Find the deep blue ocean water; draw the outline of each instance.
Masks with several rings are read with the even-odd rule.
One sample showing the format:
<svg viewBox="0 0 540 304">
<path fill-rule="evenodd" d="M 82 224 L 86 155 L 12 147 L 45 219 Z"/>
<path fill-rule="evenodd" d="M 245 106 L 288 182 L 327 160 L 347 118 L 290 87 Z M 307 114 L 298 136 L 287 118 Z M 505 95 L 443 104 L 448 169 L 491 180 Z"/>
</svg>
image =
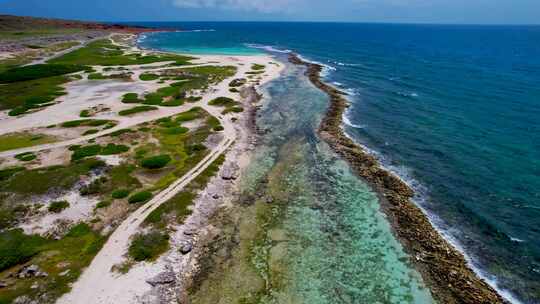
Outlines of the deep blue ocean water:
<svg viewBox="0 0 540 304">
<path fill-rule="evenodd" d="M 185 32 L 150 34 L 140 42 L 143 46 L 173 51 L 193 53 L 252 54 L 271 50 L 291 50 L 310 60 L 326 64 L 326 79 L 350 93 L 352 106 L 347 115 L 347 133 L 379 156 L 384 165 L 401 175 L 417 190 L 417 202 L 431 217 L 434 223 L 456 244 L 465 251 L 478 271 L 499 288 L 508 291 L 522 303 L 540 303 L 540 26 L 471 26 L 317 23 L 205 23 L 153 23 L 149 25 L 173 27 L 191 31 Z"/>
</svg>

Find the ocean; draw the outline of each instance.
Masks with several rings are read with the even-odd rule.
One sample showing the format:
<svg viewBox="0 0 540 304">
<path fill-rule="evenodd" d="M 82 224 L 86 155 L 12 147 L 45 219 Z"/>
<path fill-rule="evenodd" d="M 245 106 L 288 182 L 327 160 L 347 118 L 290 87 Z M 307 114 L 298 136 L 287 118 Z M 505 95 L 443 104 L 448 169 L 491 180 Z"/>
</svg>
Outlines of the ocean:
<svg viewBox="0 0 540 304">
<path fill-rule="evenodd" d="M 325 65 L 325 80 L 348 93 L 351 106 L 345 118 L 347 134 L 378 157 L 384 166 L 401 176 L 416 190 L 415 202 L 427 213 L 434 224 L 453 244 L 466 253 L 473 268 L 514 303 L 540 303 L 540 27 L 528 26 L 421 25 L 330 23 L 231 23 L 193 22 L 189 23 L 137 23 L 143 25 L 177 28 L 184 31 L 149 34 L 141 38 L 141 46 L 176 52 L 250 55 L 267 52 L 283 57 L 291 50 L 305 58 Z M 290 253 L 309 255 L 301 260 L 291 261 L 297 281 L 320 286 L 344 279 L 354 299 L 361 286 L 349 281 L 364 282 L 367 278 L 347 273 L 328 282 L 306 270 L 327 262 L 337 271 L 351 265 L 359 265 L 359 270 L 370 274 L 369 264 L 378 253 L 386 257 L 372 265 L 380 275 L 371 290 L 377 290 L 373 303 L 429 303 L 421 281 L 403 258 L 404 252 L 392 237 L 388 224 L 377 209 L 377 200 L 361 181 L 356 180 L 316 139 L 315 130 L 325 107 L 325 96 L 312 91 L 313 87 L 303 84 L 302 75 L 290 71 L 288 83 L 282 79 L 269 85 L 270 108 L 277 107 L 285 113 L 279 123 L 288 126 L 281 132 L 270 132 L 266 139 L 267 148 L 287 146 L 283 138 L 297 138 L 302 147 L 295 148 L 305 157 L 296 174 L 306 187 L 305 193 L 291 200 L 291 206 L 281 225 L 288 228 L 289 234 L 312 244 L 311 250 L 289 248 Z M 328 224 L 338 220 L 347 231 L 343 236 L 348 245 L 332 244 L 343 259 L 334 260 L 321 249 L 329 244 L 317 244 L 313 228 L 317 219 Z M 327 198 L 320 203 L 331 201 L 335 213 L 315 216 L 305 197 Z M 384 290 L 400 287 L 399 295 L 387 295 Z M 291 103 L 290 109 L 284 109 L 277 99 Z M 261 123 L 271 126 L 278 122 L 264 119 Z M 281 159 L 274 152 L 273 161 L 277 165 Z M 301 106 L 309 107 L 310 111 L 302 112 Z M 330 299 L 313 302 L 333 303 Z M 329 178 L 336 187 L 328 187 Z M 315 183 L 321 187 L 307 189 Z"/>
</svg>

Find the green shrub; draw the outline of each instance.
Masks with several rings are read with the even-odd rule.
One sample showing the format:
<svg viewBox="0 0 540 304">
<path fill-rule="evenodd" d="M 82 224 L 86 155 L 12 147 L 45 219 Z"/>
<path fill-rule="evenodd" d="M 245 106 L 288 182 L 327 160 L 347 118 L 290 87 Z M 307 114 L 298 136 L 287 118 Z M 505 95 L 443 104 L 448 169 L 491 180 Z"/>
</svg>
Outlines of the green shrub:
<svg viewBox="0 0 540 304">
<path fill-rule="evenodd" d="M 128 151 L 129 151 L 130 148 L 128 146 L 122 145 L 118 145 L 110 143 L 111 144 L 107 144 L 102 150 L 100 154 L 103 155 L 112 155 L 124 153 Z"/>
<path fill-rule="evenodd" d="M 62 212 L 62 211 L 70 206 L 69 202 L 65 201 L 56 201 L 54 202 L 53 202 L 49 205 L 48 210 L 49 212 L 58 213 Z"/>
<path fill-rule="evenodd" d="M 139 103 L 143 101 L 141 99 L 140 101 L 138 94 L 136 93 L 127 93 L 123 95 L 122 102 L 125 103 Z"/>
<path fill-rule="evenodd" d="M 251 68 L 253 69 L 251 70 L 261 71 L 259 70 L 263 70 L 267 67 L 265 65 L 257 64 L 253 64 Z"/>
<path fill-rule="evenodd" d="M 111 201 L 105 200 L 106 201 L 102 201 L 97 204 L 96 205 L 95 209 L 100 209 L 105 208 L 111 205 Z"/>
<path fill-rule="evenodd" d="M 119 115 L 124 116 L 130 115 L 142 112 L 158 110 L 158 108 L 154 106 L 138 106 L 129 109 L 120 111 L 119 114 Z"/>
<path fill-rule="evenodd" d="M 120 189 L 113 191 L 111 195 L 114 199 L 122 199 L 127 197 L 131 191 L 127 189 Z"/>
<path fill-rule="evenodd" d="M 92 116 L 89 110 L 82 110 L 80 113 L 80 117 L 81 117 L 85 118 L 90 117 Z"/>
<path fill-rule="evenodd" d="M 218 131 L 223 131 L 224 129 L 224 127 L 220 125 L 218 126 L 216 126 L 212 129 L 215 131 L 220 132 Z"/>
<path fill-rule="evenodd" d="M 209 102 L 209 105 L 216 106 L 226 106 L 224 107 L 232 106 L 236 105 L 236 103 L 233 99 L 226 97 L 219 97 L 214 99 Z"/>
<path fill-rule="evenodd" d="M 139 78 L 143 81 L 151 81 L 155 80 L 159 78 L 159 75 L 154 74 L 150 73 L 143 73 L 145 74 L 141 74 Z"/>
<path fill-rule="evenodd" d="M 161 104 L 163 100 L 163 96 L 157 93 L 150 93 L 146 95 L 145 94 L 145 99 L 143 102 L 144 104 L 151 105 L 159 105 Z"/>
<path fill-rule="evenodd" d="M 247 80 L 243 78 L 239 79 L 236 79 L 232 80 L 229 84 L 229 86 L 235 88 L 235 87 L 239 87 L 243 85 L 247 82 Z"/>
<path fill-rule="evenodd" d="M 147 191 L 141 191 L 134 194 L 129 197 L 128 202 L 131 204 L 141 203 L 149 201 L 153 196 L 153 195 L 151 192 Z"/>
<path fill-rule="evenodd" d="M 167 233 L 162 233 L 158 231 L 152 231 L 146 234 L 136 234 L 128 250 L 128 254 L 136 261 L 154 260 L 161 254 L 167 250 L 169 246 L 169 237 Z"/>
<path fill-rule="evenodd" d="M 91 129 L 86 131 L 82 134 L 83 136 L 95 134 L 99 132 L 99 130 L 97 129 Z"/>
<path fill-rule="evenodd" d="M 28 162 L 26 161 L 31 161 L 37 158 L 37 157 L 34 153 L 30 152 L 24 152 L 26 153 L 22 153 L 15 156 L 15 158 L 21 161 Z"/>
<path fill-rule="evenodd" d="M 157 156 L 149 157 L 142 160 L 141 162 L 141 166 L 148 169 L 159 169 L 164 167 L 172 160 L 170 156 L 168 155 L 159 155 Z"/>
<path fill-rule="evenodd" d="M 92 145 L 80 147 L 75 150 L 74 151 L 72 155 L 72 160 L 77 160 L 92 156 L 95 156 L 100 154 L 102 150 L 102 148 L 100 145 L 96 144 L 97 145 Z"/>
<path fill-rule="evenodd" d="M 112 121 L 106 120 L 99 120 L 87 119 L 84 119 L 80 120 L 68 121 L 61 124 L 61 127 L 67 128 L 71 128 L 85 126 L 91 126 L 95 127 L 104 125 L 111 122 Z"/>
<path fill-rule="evenodd" d="M 46 244 L 47 240 L 38 235 L 26 235 L 21 228 L 7 231 L 0 232 L 0 272 L 13 266 L 27 262 L 35 255 L 40 252 L 42 246 Z"/>
<path fill-rule="evenodd" d="M 103 75 L 104 74 L 98 73 L 92 73 L 88 75 L 88 79 L 91 80 L 103 80 L 108 79 L 108 77 Z"/>
</svg>

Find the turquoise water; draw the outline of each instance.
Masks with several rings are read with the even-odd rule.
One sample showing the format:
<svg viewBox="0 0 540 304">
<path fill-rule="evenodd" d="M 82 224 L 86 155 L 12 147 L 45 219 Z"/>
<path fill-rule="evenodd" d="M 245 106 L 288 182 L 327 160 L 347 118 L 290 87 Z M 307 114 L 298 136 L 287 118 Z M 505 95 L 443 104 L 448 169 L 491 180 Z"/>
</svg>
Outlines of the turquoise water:
<svg viewBox="0 0 540 304">
<path fill-rule="evenodd" d="M 271 180 L 268 188 L 272 189 L 275 182 L 279 185 L 276 200 L 284 200 L 285 210 L 278 216 L 279 222 L 272 231 L 285 231 L 286 242 L 269 242 L 272 247 L 268 258 L 271 270 L 277 264 L 286 269 L 281 279 L 287 281 L 278 288 L 274 288 L 265 303 L 308 303 L 312 304 L 335 303 L 433 303 L 429 291 L 423 284 L 420 275 L 412 269 L 400 244 L 392 235 L 389 224 L 379 209 L 378 199 L 368 186 L 353 175 L 345 162 L 338 159 L 328 146 L 317 137 L 315 132 L 327 103 L 327 97 L 307 81 L 303 68 L 289 66 L 284 76 L 268 86 L 266 95 L 267 99 L 258 121 L 259 127 L 269 131 L 262 138 L 246 177 L 242 181 L 249 185 L 267 177 L 270 171 Z M 272 279 L 276 274 L 271 271 L 268 275 Z"/>
<path fill-rule="evenodd" d="M 418 202 L 430 215 L 433 221 L 467 253 L 475 267 L 498 288 L 512 294 L 515 302 L 540 303 L 540 55 L 540 27 L 358 24 L 308 23 L 180 23 L 163 25 L 187 29 L 215 29 L 210 32 L 193 32 L 189 37 L 181 33 L 160 33 L 142 44 L 157 48 L 204 48 L 221 47 L 241 53 L 256 45 L 263 49 L 293 50 L 305 57 L 327 65 L 326 79 L 350 93 L 352 107 L 347 116 L 346 130 L 355 140 L 373 150 L 387 167 L 398 173 L 416 189 Z"/>
</svg>

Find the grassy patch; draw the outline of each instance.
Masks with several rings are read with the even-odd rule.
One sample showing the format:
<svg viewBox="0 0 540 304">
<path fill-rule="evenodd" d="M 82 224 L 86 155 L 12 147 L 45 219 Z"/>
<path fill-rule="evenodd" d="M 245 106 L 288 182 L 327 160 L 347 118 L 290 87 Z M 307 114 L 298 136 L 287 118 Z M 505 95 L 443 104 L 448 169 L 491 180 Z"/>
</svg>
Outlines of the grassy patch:
<svg viewBox="0 0 540 304">
<path fill-rule="evenodd" d="M 65 201 L 55 201 L 50 204 L 48 208 L 48 211 L 54 213 L 59 213 L 63 211 L 65 209 L 69 207 L 69 202 Z"/>
<path fill-rule="evenodd" d="M 29 260 L 38 253 L 39 253 L 43 246 L 48 240 L 36 235 L 30 236 L 23 233 L 22 229 L 17 229 L 0 232 L 0 272 L 15 265 L 23 263 Z"/>
<path fill-rule="evenodd" d="M 71 164 L 67 166 L 55 166 L 30 170 L 19 169 L 14 172 L 12 170 L 4 172 L 4 177 L 0 187 L 0 192 L 11 192 L 24 195 L 41 195 L 54 190 L 64 190 L 72 187 L 75 183 L 79 181 L 81 175 L 87 175 L 92 170 L 105 165 L 101 160 L 89 159 L 84 161 Z"/>
<path fill-rule="evenodd" d="M 265 65 L 257 64 L 253 64 L 251 67 L 251 69 L 257 71 L 263 70 L 267 67 Z"/>
<path fill-rule="evenodd" d="M 124 145 L 118 145 L 110 143 L 105 146 L 102 146 L 98 144 L 94 145 L 82 146 L 76 146 L 71 149 L 73 152 L 71 157 L 72 161 L 79 160 L 88 157 L 99 155 L 112 155 L 124 153 L 129 151 L 129 147 Z"/>
<path fill-rule="evenodd" d="M 40 134 L 22 133 L 9 133 L 11 134 L 0 135 L 0 151 L 4 151 L 22 148 L 49 143 L 56 141 L 55 137 Z"/>
<path fill-rule="evenodd" d="M 188 208 L 192 205 L 198 191 L 203 189 L 211 178 L 216 175 L 225 159 L 225 155 L 221 155 L 206 169 L 185 188 L 185 190 L 177 194 L 169 200 L 161 205 L 148 215 L 144 222 L 146 225 L 151 225 L 155 228 L 162 229 L 166 228 L 166 219 L 164 215 L 172 215 L 176 223 L 180 224 L 191 214 L 191 210 Z"/>
<path fill-rule="evenodd" d="M 222 112 L 222 114 L 232 113 L 230 112 L 236 113 L 243 112 L 244 110 L 239 104 L 238 102 L 230 98 L 224 97 L 219 97 L 209 102 L 209 105 L 216 106 L 225 107 L 225 108 Z"/>
<path fill-rule="evenodd" d="M 169 237 L 167 233 L 162 233 L 158 231 L 152 231 L 145 234 L 139 234 L 135 235 L 128 250 L 128 255 L 136 261 L 154 260 L 167 250 L 169 247 Z"/>
<path fill-rule="evenodd" d="M 90 43 L 84 47 L 49 61 L 49 63 L 68 64 L 91 65 L 100 65 L 104 66 L 119 65 L 132 65 L 156 63 L 157 62 L 173 61 L 178 65 L 188 64 L 192 57 L 189 57 L 177 55 L 153 55 L 143 56 L 139 54 L 125 54 L 122 48 L 114 45 L 107 38 Z"/>
<path fill-rule="evenodd" d="M 137 106 L 132 108 L 120 111 L 119 114 L 121 116 L 126 116 L 135 114 L 143 112 L 152 111 L 158 110 L 158 107 L 152 106 Z"/>
<path fill-rule="evenodd" d="M 78 120 L 63 122 L 60 126 L 65 128 L 84 127 L 94 127 L 101 126 L 105 125 L 109 123 L 114 123 L 114 121 L 109 120 L 105 120 L 85 119 L 81 119 L 83 120 Z"/>
<path fill-rule="evenodd" d="M 151 192 L 147 191 L 141 191 L 134 194 L 129 197 L 128 201 L 130 204 L 143 203 L 149 201 L 153 196 L 153 194 Z"/>
<path fill-rule="evenodd" d="M 0 73 L 0 82 L 1 84 L 25 81 L 34 80 L 43 78 L 47 78 L 57 76 L 73 73 L 90 69 L 87 67 L 79 65 L 63 64 L 37 64 L 39 65 L 34 65 L 19 67 Z"/>
<path fill-rule="evenodd" d="M 70 80 L 64 76 L 57 76 L 55 77 L 51 77 L 0 85 L 0 110 L 11 109 L 10 115 L 15 116 L 23 114 L 32 109 L 36 109 L 50 104 L 59 96 L 65 95 L 65 90 L 60 86 Z"/>
</svg>

